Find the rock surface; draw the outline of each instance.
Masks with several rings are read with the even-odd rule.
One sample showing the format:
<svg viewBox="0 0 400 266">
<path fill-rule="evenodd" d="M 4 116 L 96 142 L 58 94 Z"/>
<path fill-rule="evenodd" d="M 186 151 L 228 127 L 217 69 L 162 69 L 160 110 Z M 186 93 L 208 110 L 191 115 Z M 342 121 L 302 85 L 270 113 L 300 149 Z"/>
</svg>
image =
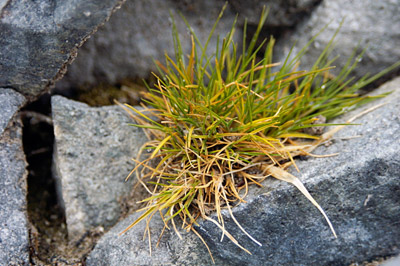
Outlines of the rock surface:
<svg viewBox="0 0 400 266">
<path fill-rule="evenodd" d="M 0 116 L 0 137 L 6 128 L 9 122 L 22 105 L 24 104 L 26 100 L 25 99 L 22 95 L 10 89 L 6 89 L 0 88 L 0 101 L 1 105 Z"/>
<path fill-rule="evenodd" d="M 26 183 L 27 174 L 25 157 L 22 146 L 22 124 L 19 118 L 14 117 L 11 120 L 9 115 L 14 116 L 16 106 L 20 105 L 23 100 L 18 93 L 8 92 L 10 102 L 4 102 L 4 90 L 0 97 L 1 107 L 6 106 L 5 112 L 0 113 L 1 121 L 10 120 L 7 122 L 8 127 L 2 130 L 2 134 L 0 134 L 0 265 L 29 265 L 29 242 L 26 195 L 27 192 Z M 6 116 L 4 120 L 3 113 Z"/>
<path fill-rule="evenodd" d="M 0 87 L 7 87 L 15 89 L 32 99 L 45 91 L 57 80 L 63 76 L 67 66 L 76 56 L 77 49 L 96 29 L 102 23 L 110 16 L 114 9 L 121 4 L 123 0 L 100 0 L 84 1 L 80 0 L 56 1 L 43 0 L 37 1 L 10 1 L 1 1 L 0 11 Z"/>
<path fill-rule="evenodd" d="M 325 210 L 337 232 L 338 238 L 334 238 L 322 216 L 302 194 L 290 185 L 271 178 L 265 181 L 262 188 L 253 187 L 246 199 L 247 203 L 241 205 L 233 210 L 235 217 L 243 227 L 264 246 L 259 247 L 245 236 L 237 227 L 225 212 L 225 227 L 254 255 L 249 255 L 241 250 L 226 238 L 220 243 L 221 232 L 217 227 L 209 222 L 201 222 L 197 229 L 209 246 L 218 265 L 259 265 L 261 260 L 264 265 L 348 265 L 354 262 L 370 261 L 377 257 L 392 256 L 400 253 L 400 198 L 399 194 L 400 162 L 398 156 L 400 132 L 400 77 L 382 87 L 376 93 L 394 91 L 392 95 L 369 104 L 365 108 L 383 102 L 389 102 L 385 106 L 366 114 L 354 122 L 362 124 L 347 127 L 338 133 L 329 146 L 322 146 L 315 150 L 314 154 L 329 154 L 340 152 L 339 156 L 324 158 L 311 158 L 296 163 L 302 172 L 298 175 L 310 192 Z M 172 232 L 168 231 L 161 239 L 160 247 L 149 256 L 147 240 L 142 242 L 143 223 L 121 236 L 117 235 L 136 219 L 139 214 L 134 214 L 118 224 L 102 237 L 87 259 L 87 265 L 157 265 L 161 264 L 178 265 L 186 264 L 195 265 L 206 265 L 212 263 L 204 247 L 194 234 L 184 234 L 183 242 Z M 156 217 L 151 228 L 155 244 L 163 223 Z M 336 121 L 345 121 L 361 111 L 356 110 Z"/>
<path fill-rule="evenodd" d="M 97 245 L 86 260 L 86 265 L 91 266 L 105 266 L 134 265 L 211 265 L 210 257 L 204 245 L 193 233 L 189 233 L 181 232 L 183 240 L 180 240 L 174 232 L 166 230 L 158 247 L 155 247 L 164 224 L 157 214 L 150 222 L 152 253 L 150 256 L 149 251 L 148 238 L 143 242 L 143 234 L 146 224 L 142 222 L 134 228 L 121 236 L 118 235 L 140 216 L 140 213 L 135 213 L 119 223 L 115 226 L 101 238 Z"/>
<path fill-rule="evenodd" d="M 268 17 L 265 26 L 270 27 L 293 27 L 304 18 L 311 13 L 311 12 L 322 0 L 304 0 L 300 1 L 292 0 L 278 0 L 280 1 L 272 0 L 230 0 L 229 2 L 233 9 L 239 16 L 240 21 L 247 19 L 248 23 L 251 24 L 257 25 L 259 21 L 259 12 L 265 7 L 269 8 Z"/>
<path fill-rule="evenodd" d="M 396 266 L 400 265 L 400 256 L 397 256 L 397 257 L 390 259 L 383 263 L 382 266 Z"/>
<path fill-rule="evenodd" d="M 400 60 L 400 26 L 400 6 L 398 1 L 387 0 L 379 1 L 370 0 L 364 1 L 357 1 L 336 0 L 332 1 L 323 1 L 312 13 L 310 19 L 298 26 L 294 33 L 289 35 L 277 43 L 276 47 L 284 51 L 283 53 L 287 54 L 295 41 L 297 42 L 294 50 L 294 55 L 314 36 L 326 25 L 328 25 L 326 29 L 316 38 L 315 42 L 311 45 L 307 54 L 301 61 L 303 69 L 309 69 L 313 64 L 331 39 L 335 32 L 340 27 L 340 23 L 344 18 L 344 22 L 336 39 L 336 47 L 332 53 L 332 57 L 340 55 L 333 65 L 337 67 L 333 72 L 338 71 L 345 65 L 347 60 L 355 49 L 359 46 L 359 53 L 363 49 L 367 47 L 366 51 L 358 68 L 355 69 L 354 75 L 359 78 L 368 73 L 375 74 Z"/>
<path fill-rule="evenodd" d="M 54 159 L 54 164 L 56 171 L 59 194 L 61 201 L 65 206 L 67 227 L 70 240 L 76 240 L 88 231 L 97 226 L 107 228 L 111 226 L 118 220 L 121 213 L 121 206 L 125 197 L 129 196 L 134 178 L 125 183 L 124 180 L 133 167 L 132 158 L 147 139 L 142 130 L 126 125 L 132 122 L 120 107 L 112 106 L 97 108 L 90 107 L 85 104 L 66 99 L 60 96 L 52 96 L 52 112 L 55 138 Z"/>
<path fill-rule="evenodd" d="M 171 34 L 172 25 L 169 12 L 171 10 L 181 34 L 181 38 L 185 51 L 189 54 L 190 44 L 190 39 L 188 31 L 183 21 L 178 14 L 179 11 L 184 15 L 200 40 L 204 43 L 225 1 L 217 0 L 196 1 L 192 0 L 176 0 L 158 1 L 128 0 L 117 13 L 111 17 L 109 22 L 102 27 L 82 48 L 74 63 L 70 66 L 66 75 L 56 86 L 61 90 L 70 87 L 95 84 L 101 81 L 113 84 L 126 78 L 147 77 L 151 71 L 156 71 L 153 59 L 163 61 L 165 51 L 171 56 L 175 55 Z M 289 1 L 253 1 L 231 0 L 224 14 L 217 27 L 216 32 L 223 37 L 230 29 L 237 13 L 239 17 L 239 22 L 236 28 L 236 41 L 241 44 L 243 19 L 248 17 L 250 25 L 257 25 L 261 11 L 264 5 L 270 7 L 270 13 L 265 28 L 274 27 L 292 27 L 310 12 L 321 0 Z M 216 38 L 211 38 L 210 53 L 215 49 Z"/>
<path fill-rule="evenodd" d="M 113 84 L 125 78 L 146 77 L 153 71 L 157 71 L 153 59 L 164 62 L 164 53 L 167 52 L 170 56 L 174 56 L 174 48 L 171 35 L 172 23 L 169 11 L 173 13 L 174 19 L 181 34 L 180 38 L 185 43 L 183 50 L 190 51 L 190 33 L 187 29 L 184 22 L 177 13 L 181 11 L 200 39 L 204 43 L 225 1 L 208 0 L 204 1 L 182 0 L 168 0 L 164 1 L 152 0 L 147 1 L 139 0 L 128 0 L 93 37 L 80 50 L 79 55 L 69 69 L 65 78 L 56 85 L 59 89 L 87 84 L 95 84 L 102 80 Z M 231 28 L 235 15 L 227 9 L 216 30 L 221 36 L 225 35 Z M 209 46 L 214 49 L 217 38 L 213 38 Z"/>
</svg>

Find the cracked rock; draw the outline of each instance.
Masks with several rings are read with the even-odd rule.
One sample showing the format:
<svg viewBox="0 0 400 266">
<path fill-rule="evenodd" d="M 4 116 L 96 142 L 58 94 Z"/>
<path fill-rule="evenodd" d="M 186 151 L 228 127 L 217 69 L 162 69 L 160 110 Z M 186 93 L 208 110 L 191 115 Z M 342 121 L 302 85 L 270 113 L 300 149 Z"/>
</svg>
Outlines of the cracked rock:
<svg viewBox="0 0 400 266">
<path fill-rule="evenodd" d="M 66 1 L 62 0 L 56 1 L 45 0 L 35 1 L 20 1 L 11 0 L 1 1 L 0 10 L 0 87 L 7 87 L 15 89 L 32 100 L 50 88 L 55 81 L 62 77 L 68 64 L 75 58 L 78 47 L 112 14 L 113 10 L 121 4 L 123 0 L 98 0 L 84 1 L 80 0 L 74 1 L 70 0 Z"/>
<path fill-rule="evenodd" d="M 119 219 L 124 199 L 130 195 L 135 178 L 131 178 L 127 183 L 123 181 L 134 166 L 131 158 L 135 157 L 142 144 L 147 140 L 142 130 L 128 125 L 132 121 L 119 106 L 109 106 L 96 108 L 58 96 L 52 96 L 52 112 L 55 138 L 54 159 L 54 166 L 57 178 L 58 188 L 61 203 L 65 209 L 69 240 L 78 240 L 88 231 L 98 226 L 109 228 Z"/>
<path fill-rule="evenodd" d="M 0 92 L 0 265 L 29 265 L 29 242 L 26 195 L 27 191 L 26 184 L 27 173 L 26 168 L 27 164 L 22 146 L 22 123 L 16 113 L 25 100 L 23 96 L 11 90 L 2 89 Z"/>
<path fill-rule="evenodd" d="M 3 133 L 7 126 L 9 122 L 22 105 L 26 102 L 25 98 L 20 94 L 10 89 L 8 89 L 0 88 L 0 100 L 1 106 L 0 113 L 1 111 L 0 120 L 0 137 L 2 133 Z"/>
<path fill-rule="evenodd" d="M 157 71 L 156 66 L 153 60 L 160 60 L 163 64 L 165 51 L 172 57 L 174 54 L 174 46 L 172 38 L 172 21 L 170 15 L 171 11 L 179 31 L 184 53 L 189 53 L 191 48 L 190 33 L 178 12 L 184 15 L 200 40 L 204 44 L 219 13 L 224 5 L 224 1 L 207 0 L 203 1 L 185 0 L 167 0 L 163 1 L 153 0 L 128 0 L 114 16 L 80 49 L 79 55 L 69 69 L 64 79 L 57 83 L 57 89 L 67 88 L 89 84 L 96 84 L 100 81 L 113 84 L 127 78 L 148 77 L 152 71 Z M 230 29 L 236 15 L 227 8 L 215 31 L 223 37 Z M 217 39 L 214 35 L 209 45 L 209 54 L 214 51 Z M 235 38 L 240 41 L 239 33 Z"/>
</svg>

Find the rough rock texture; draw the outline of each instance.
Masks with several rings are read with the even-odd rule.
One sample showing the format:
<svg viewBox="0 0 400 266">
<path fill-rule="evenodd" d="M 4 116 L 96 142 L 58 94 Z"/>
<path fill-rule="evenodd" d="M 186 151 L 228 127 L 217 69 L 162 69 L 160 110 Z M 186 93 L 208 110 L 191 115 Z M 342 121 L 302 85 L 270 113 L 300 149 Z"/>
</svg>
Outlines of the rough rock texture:
<svg viewBox="0 0 400 266">
<path fill-rule="evenodd" d="M 134 177 L 125 184 L 124 180 L 133 167 L 131 159 L 146 140 L 145 136 L 142 130 L 126 125 L 131 121 L 120 107 L 112 106 L 97 108 L 90 107 L 85 104 L 66 99 L 60 96 L 52 96 L 52 110 L 55 139 L 54 160 L 60 195 L 65 206 L 67 227 L 70 240 L 75 240 L 81 236 L 87 231 L 97 226 L 108 228 L 117 221 L 121 213 L 121 206 L 123 198 L 128 196 L 132 188 Z"/>
<path fill-rule="evenodd" d="M 367 49 L 358 68 L 354 72 L 356 77 L 361 77 L 368 73 L 375 74 L 400 60 L 400 19 L 400 6 L 399 1 L 388 0 L 378 1 L 371 0 L 360 1 L 333 0 L 335 1 L 323 1 L 313 12 L 310 19 L 299 25 L 294 33 L 289 35 L 277 44 L 276 46 L 287 54 L 295 41 L 297 42 L 294 50 L 294 54 L 300 49 L 327 24 L 329 23 L 328 27 L 317 37 L 315 41 L 310 47 L 307 55 L 301 60 L 303 69 L 309 69 L 313 64 L 339 27 L 341 20 L 345 20 L 336 39 L 336 47 L 332 54 L 332 58 L 337 55 L 341 55 L 334 64 L 338 67 L 332 72 L 339 71 L 345 65 L 346 61 L 354 50 L 358 47 L 360 51 L 367 46 Z"/>
<path fill-rule="evenodd" d="M 20 120 L 15 117 L 7 123 L 8 127 L 0 135 L 0 265 L 29 265 L 29 243 L 26 195 L 26 182 L 27 174 L 25 157 L 22 146 L 22 124 Z M 3 93 L 0 97 L 1 107 L 5 104 L 9 107 L 12 106 L 13 113 L 17 105 L 21 104 L 21 96 L 13 95 L 17 98 L 11 98 L 8 100 L 14 99 L 13 105 L 7 105 L 9 102 L 4 102 Z M 11 109 L 5 109 L 6 119 L 9 119 Z M 3 121 L 4 112 L 0 112 L 1 121 Z M 14 94 L 8 92 L 10 97 Z"/>
<path fill-rule="evenodd" d="M 152 72 L 156 70 L 153 59 L 164 61 L 164 53 L 174 54 L 171 32 L 172 25 L 169 12 L 172 11 L 181 34 L 181 38 L 184 48 L 188 52 L 190 48 L 190 40 L 188 31 L 183 21 L 178 15 L 178 11 L 184 15 L 200 40 L 204 43 L 225 1 L 221 0 L 207 0 L 203 1 L 185 0 L 148 1 L 138 0 L 128 0 L 116 14 L 82 47 L 76 60 L 69 68 L 65 78 L 57 84 L 57 88 L 61 89 L 88 84 L 95 84 L 101 81 L 112 83 L 118 82 L 125 78 L 146 77 Z M 231 0 L 217 28 L 216 32 L 222 36 L 230 30 L 236 14 L 240 15 L 236 31 L 236 39 L 240 44 L 241 40 L 242 23 L 245 17 L 249 19 L 249 25 L 258 24 L 260 14 L 264 5 L 270 7 L 270 14 L 266 23 L 267 27 L 290 27 L 294 25 L 311 12 L 320 0 L 289 1 L 254 1 Z M 216 38 L 213 38 L 209 46 L 211 53 L 215 48 Z"/>
<path fill-rule="evenodd" d="M 278 180 L 271 179 L 265 180 L 263 188 L 252 187 L 246 203 L 234 209 L 234 215 L 241 225 L 264 246 L 259 247 L 245 236 L 237 227 L 225 212 L 225 226 L 253 255 L 243 252 L 226 238 L 220 243 L 221 232 L 217 227 L 209 222 L 201 222 L 197 229 L 208 244 L 218 265 L 259 265 L 261 260 L 263 265 L 348 265 L 354 262 L 370 261 L 375 258 L 397 255 L 400 251 L 400 182 L 400 161 L 398 156 L 400 132 L 400 77 L 379 89 L 376 93 L 394 90 L 394 93 L 386 98 L 373 102 L 364 108 L 382 102 L 388 102 L 388 104 L 354 121 L 362 125 L 346 127 L 336 135 L 330 146 L 322 146 L 316 150 L 314 154 L 329 154 L 340 152 L 338 156 L 326 158 L 311 158 L 297 163 L 302 172 L 297 174 L 331 219 L 338 235 L 338 239 L 334 238 L 322 216 L 302 194 L 290 185 Z M 204 247 L 193 234 L 184 234 L 182 242 L 174 233 L 167 232 L 166 237 L 161 239 L 160 248 L 153 250 L 152 257 L 148 253 L 148 243 L 140 238 L 144 225 L 140 224 L 122 236 L 117 235 L 139 215 L 135 214 L 118 224 L 100 240 L 87 259 L 87 265 L 156 265 L 169 263 L 173 265 L 189 264 L 194 265 L 206 265 L 211 263 Z M 159 220 L 155 220 L 151 228 L 155 243 L 162 225 Z M 336 121 L 344 121 L 361 111 L 357 110 Z"/>
<path fill-rule="evenodd" d="M 217 0 L 196 1 L 192 0 L 168 0 L 164 1 L 152 0 L 128 0 L 122 7 L 79 51 L 79 55 L 69 69 L 64 79 L 57 84 L 57 88 L 63 88 L 82 85 L 86 83 L 93 84 L 103 81 L 114 83 L 128 77 L 147 77 L 151 71 L 157 71 L 153 59 L 164 62 L 164 52 L 174 56 L 174 48 L 171 35 L 172 23 L 169 11 L 172 12 L 180 32 L 185 51 L 190 51 L 190 33 L 187 29 L 184 22 L 177 13 L 180 12 L 184 15 L 197 35 L 204 43 L 225 1 Z M 227 9 L 216 30 L 220 35 L 224 35 L 230 30 L 235 14 Z M 209 48 L 215 49 L 216 38 L 212 38 Z"/>
<path fill-rule="evenodd" d="M 16 89 L 23 94 L 32 98 L 42 93 L 64 74 L 66 67 L 76 55 L 77 49 L 94 30 L 110 16 L 115 7 L 121 4 L 123 0 L 94 0 L 90 1 L 72 0 L 66 0 L 52 1 L 48 0 L 32 1 L 11 1 L 1 1 L 0 8 L 0 87 L 8 87 Z"/>
<path fill-rule="evenodd" d="M 282 0 L 278 1 L 274 0 L 230 0 L 228 1 L 235 13 L 239 14 L 239 20 L 242 21 L 246 18 L 249 24 L 253 24 L 257 25 L 259 21 L 259 14 L 265 5 L 269 9 L 268 17 L 265 25 L 275 27 L 290 27 L 294 26 L 310 13 L 322 0 L 304 0 L 300 1 L 294 0 Z"/>
<path fill-rule="evenodd" d="M 396 266 L 400 265 L 400 256 L 397 256 L 397 257 L 390 259 L 382 264 L 382 266 Z"/>
<path fill-rule="evenodd" d="M 25 98 L 20 94 L 10 89 L 6 89 L 0 88 L 0 102 L 1 106 L 0 113 L 0 137 L 2 133 L 3 133 L 7 126 L 9 122 L 18 110 L 25 102 Z"/>
<path fill-rule="evenodd" d="M 135 213 L 122 221 L 115 226 L 100 239 L 95 248 L 90 254 L 86 261 L 86 265 L 91 266 L 105 266 L 134 265 L 211 265 L 210 257 L 204 245 L 197 236 L 192 233 L 181 232 L 184 241 L 180 240 L 174 232 L 166 230 L 158 247 L 155 247 L 164 224 L 156 214 L 150 223 L 152 250 L 151 257 L 149 253 L 148 238 L 143 242 L 143 234 L 146 224 L 141 223 L 131 230 L 120 236 L 118 235 L 140 216 L 140 213 Z"/>
</svg>

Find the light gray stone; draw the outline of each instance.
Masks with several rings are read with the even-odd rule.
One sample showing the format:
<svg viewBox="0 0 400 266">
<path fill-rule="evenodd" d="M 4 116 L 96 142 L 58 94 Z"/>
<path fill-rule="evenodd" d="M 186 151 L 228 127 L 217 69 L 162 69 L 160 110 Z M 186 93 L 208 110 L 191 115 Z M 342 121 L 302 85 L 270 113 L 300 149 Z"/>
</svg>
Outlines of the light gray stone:
<svg viewBox="0 0 400 266">
<path fill-rule="evenodd" d="M 58 89 L 97 83 L 103 81 L 113 84 L 125 78 L 148 77 L 152 71 L 157 70 L 153 60 L 160 60 L 163 64 L 165 51 L 172 57 L 174 56 L 174 49 L 172 37 L 172 23 L 170 15 L 171 10 L 179 31 L 184 51 L 188 54 L 191 47 L 190 34 L 184 22 L 178 14 L 179 11 L 184 15 L 200 40 L 204 44 L 225 2 L 218 0 L 195 1 L 191 0 L 168 0 L 164 1 L 152 0 L 128 0 L 92 38 L 80 49 L 79 54 L 74 63 L 70 66 L 66 75 L 57 85 Z M 233 12 L 228 8 L 225 12 L 215 32 L 223 36 L 230 30 L 235 16 Z M 216 36 L 209 43 L 210 53 L 214 51 L 216 44 Z M 239 42 L 241 37 L 239 33 L 237 37 Z"/>
<path fill-rule="evenodd" d="M 98 108 L 89 107 L 85 104 L 66 99 L 60 96 L 52 96 L 52 111 L 55 139 L 54 165 L 56 170 L 60 195 L 65 206 L 67 227 L 70 240 L 75 240 L 82 236 L 85 232 L 97 226 L 107 228 L 113 225 L 119 218 L 121 214 L 121 206 L 123 199 L 129 195 L 135 178 L 131 178 L 127 183 L 123 181 L 132 169 L 134 164 L 131 158 L 136 156 L 139 149 L 146 140 L 144 132 L 140 129 L 127 125 L 133 122 L 119 106 L 109 106 Z"/>
<path fill-rule="evenodd" d="M 25 157 L 22 146 L 22 123 L 19 118 L 15 117 L 8 122 L 8 126 L 0 136 L 0 265 L 29 265 L 29 242 L 26 195 L 27 191 L 27 184 L 26 180 L 27 176 Z M 18 98 L 14 103 L 18 105 L 22 99 Z M 3 105 L 4 98 L 0 98 L 1 101 Z"/>
<path fill-rule="evenodd" d="M 390 259 L 383 263 L 382 266 L 396 266 L 400 265 L 400 256 L 397 256 L 397 257 Z"/>
<path fill-rule="evenodd" d="M 0 137 L 6 128 L 9 122 L 22 105 L 24 104 L 26 100 L 25 99 L 22 95 L 10 89 L 8 89 L 0 88 L 0 109 Z"/>
<path fill-rule="evenodd" d="M 325 158 L 310 158 L 296 161 L 301 173 L 292 172 L 299 177 L 313 196 L 326 212 L 335 228 L 339 238 L 335 239 L 321 214 L 297 189 L 286 183 L 272 178 L 265 180 L 262 188 L 252 187 L 244 203 L 233 209 L 234 215 L 241 225 L 264 246 L 259 247 L 245 236 L 237 227 L 227 212 L 223 212 L 225 227 L 245 247 L 251 251 L 253 255 L 246 254 L 226 238 L 220 243 L 221 232 L 213 223 L 201 221 L 196 229 L 206 241 L 216 261 L 216 265 L 260 265 L 260 261 L 264 265 L 348 265 L 354 262 L 370 261 L 376 258 L 397 255 L 400 250 L 400 195 L 400 160 L 398 156 L 400 133 L 400 77 L 380 87 L 375 93 L 394 91 L 391 95 L 383 99 L 377 100 L 334 121 L 342 122 L 360 112 L 360 110 L 380 103 L 387 102 L 385 106 L 370 112 L 355 121 L 359 125 L 349 126 L 338 133 L 329 146 L 322 146 L 315 150 L 314 154 L 329 154 L 340 152 L 337 156 Z M 122 236 L 117 235 L 136 219 L 139 214 L 134 214 L 118 224 L 102 237 L 87 259 L 87 265 L 158 265 L 162 264 L 175 265 L 206 265 L 212 263 L 204 247 L 194 234 L 183 234 L 183 240 L 179 239 L 175 233 L 168 231 L 161 240 L 159 249 L 154 249 L 151 257 L 148 252 L 148 242 L 141 239 L 144 227 L 143 222 Z M 156 216 L 151 228 L 153 235 L 153 243 L 157 241 L 162 224 Z"/>
<path fill-rule="evenodd" d="M 301 65 L 303 69 L 310 69 L 314 63 L 340 26 L 341 21 L 345 20 L 335 40 L 336 45 L 330 57 L 341 56 L 332 64 L 336 66 L 332 73 L 338 73 L 346 63 L 353 51 L 357 46 L 360 53 L 364 48 L 367 48 L 365 53 L 359 65 L 354 71 L 354 76 L 359 78 L 368 73 L 375 74 L 395 63 L 400 61 L 400 19 L 400 2 L 397 0 L 390 0 L 376 1 L 372 0 L 360 1 L 330 0 L 328 1 L 323 1 L 314 11 L 309 19 L 299 25 L 293 34 L 287 34 L 287 37 L 278 42 L 276 46 L 279 51 L 286 55 L 295 42 L 294 54 L 304 47 L 308 41 L 320 31 L 324 26 L 328 25 L 326 29 L 316 38 L 314 42 L 309 48 L 307 54 L 301 59 Z M 277 61 L 282 61 L 283 56 Z"/>
<path fill-rule="evenodd" d="M 6 2 L 2 1 L 0 5 L 0 87 L 7 87 L 15 89 L 32 99 L 49 89 L 55 81 L 62 77 L 68 64 L 75 58 L 77 50 L 83 43 L 96 29 L 102 23 L 109 17 L 116 7 L 121 4 L 123 0 L 95 0 L 91 1 L 71 0 L 52 1 L 48 0 L 32 1 L 19 1 L 11 0 Z"/>
<path fill-rule="evenodd" d="M 160 234 L 164 224 L 158 215 L 154 216 L 150 223 L 152 252 L 150 256 L 148 240 L 143 241 L 143 235 L 146 225 L 144 222 L 140 223 L 134 228 L 121 235 L 119 234 L 139 217 L 141 213 L 136 213 L 121 221 L 115 226 L 100 239 L 95 248 L 90 254 L 86 261 L 88 266 L 105 266 L 134 265 L 210 265 L 210 257 L 205 247 L 199 238 L 192 233 L 180 232 L 184 240 L 180 240 L 174 232 L 166 230 L 158 247 L 156 245 Z"/>
</svg>

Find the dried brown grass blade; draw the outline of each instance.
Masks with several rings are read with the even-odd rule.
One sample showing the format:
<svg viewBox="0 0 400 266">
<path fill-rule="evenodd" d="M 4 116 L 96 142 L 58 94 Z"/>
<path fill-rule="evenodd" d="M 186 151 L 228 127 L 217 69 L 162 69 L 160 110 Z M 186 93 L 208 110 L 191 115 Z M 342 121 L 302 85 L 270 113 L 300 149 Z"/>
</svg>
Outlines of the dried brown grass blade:
<svg viewBox="0 0 400 266">
<path fill-rule="evenodd" d="M 215 264 L 215 262 L 211 252 L 207 244 L 201 235 L 192 227 L 191 230 L 199 237 L 202 242 L 206 247 L 212 260 L 213 264 Z"/>
<path fill-rule="evenodd" d="M 209 221 L 215 224 L 219 229 L 223 231 L 223 232 L 233 243 L 246 252 L 251 255 L 252 253 L 242 246 L 239 243 L 228 231 L 216 221 L 211 218 L 207 216 L 204 217 L 204 218 Z"/>
<path fill-rule="evenodd" d="M 299 179 L 288 172 L 278 167 L 274 166 L 267 166 L 267 173 L 278 179 L 285 181 L 292 184 L 297 187 L 308 200 L 320 211 L 326 220 L 335 238 L 337 238 L 336 232 L 335 231 L 329 219 L 324 211 L 320 206 L 310 194 Z"/>
<path fill-rule="evenodd" d="M 262 244 L 254 238 L 245 230 L 244 229 L 236 219 L 233 214 L 231 207 L 228 200 L 226 196 L 226 194 L 224 190 L 221 191 L 223 191 L 223 195 L 227 205 L 228 209 L 229 212 L 231 217 L 234 221 L 235 223 L 241 230 L 247 236 L 254 242 L 258 245 L 261 246 L 262 246 Z"/>
</svg>

